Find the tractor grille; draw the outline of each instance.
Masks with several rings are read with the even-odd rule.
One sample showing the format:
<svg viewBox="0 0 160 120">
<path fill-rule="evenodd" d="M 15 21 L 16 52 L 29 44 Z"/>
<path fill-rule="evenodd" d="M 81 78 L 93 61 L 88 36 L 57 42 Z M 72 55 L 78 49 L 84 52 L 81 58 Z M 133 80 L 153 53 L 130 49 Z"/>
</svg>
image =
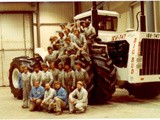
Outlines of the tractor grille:
<svg viewBox="0 0 160 120">
<path fill-rule="evenodd" d="M 142 69 L 140 71 L 140 75 L 153 75 L 160 74 L 160 39 L 142 39 L 141 46 L 141 53 L 140 53 L 143 57 Z"/>
</svg>

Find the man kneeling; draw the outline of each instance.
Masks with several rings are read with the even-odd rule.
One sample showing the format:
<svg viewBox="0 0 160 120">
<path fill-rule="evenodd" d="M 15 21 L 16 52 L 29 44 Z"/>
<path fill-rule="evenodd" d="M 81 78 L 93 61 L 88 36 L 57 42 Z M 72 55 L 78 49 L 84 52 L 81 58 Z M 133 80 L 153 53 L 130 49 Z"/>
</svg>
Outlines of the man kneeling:
<svg viewBox="0 0 160 120">
<path fill-rule="evenodd" d="M 63 111 L 64 107 L 65 108 L 67 104 L 67 94 L 66 90 L 62 87 L 61 88 L 61 83 L 59 81 L 55 81 L 54 84 L 54 85 L 56 92 L 55 97 L 54 97 L 52 102 L 49 106 L 50 111 L 51 109 L 55 110 L 53 111 L 56 112 L 56 115 L 61 115 Z"/>
<path fill-rule="evenodd" d="M 48 107 L 49 109 L 49 104 L 51 103 L 53 98 L 55 95 L 56 91 L 52 88 L 51 88 L 49 83 L 48 82 L 45 86 L 45 91 L 46 89 L 44 96 L 44 98 L 41 104 L 42 108 L 44 108 L 44 110 L 49 110 Z M 51 111 L 47 111 L 49 112 Z"/>
<path fill-rule="evenodd" d="M 76 109 L 77 110 L 81 113 L 84 113 L 87 107 L 88 103 L 88 94 L 87 90 L 83 87 L 83 83 L 82 81 L 78 81 L 77 83 L 77 87 L 74 91 L 70 93 L 69 98 L 69 109 L 70 113 L 69 111 L 70 114 L 75 113 L 76 113 Z"/>
<path fill-rule="evenodd" d="M 30 98 L 29 96 L 30 100 L 30 103 L 29 110 L 32 111 L 36 110 L 41 111 L 41 105 L 40 107 L 43 97 L 44 97 L 44 93 L 45 91 L 43 87 L 41 85 L 40 87 L 40 82 L 39 81 L 35 81 L 34 84 L 34 85 L 31 90 L 30 93 Z"/>
</svg>

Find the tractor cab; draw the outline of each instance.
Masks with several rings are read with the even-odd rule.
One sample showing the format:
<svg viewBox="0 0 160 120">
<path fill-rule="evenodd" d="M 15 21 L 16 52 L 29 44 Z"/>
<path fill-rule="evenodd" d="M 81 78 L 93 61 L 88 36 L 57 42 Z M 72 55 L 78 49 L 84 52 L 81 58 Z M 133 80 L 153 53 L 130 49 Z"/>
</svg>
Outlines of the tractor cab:
<svg viewBox="0 0 160 120">
<path fill-rule="evenodd" d="M 106 42 L 111 40 L 113 35 L 115 35 L 117 31 L 118 21 L 119 14 L 117 12 L 104 10 L 97 10 L 97 15 L 96 19 L 93 19 L 93 14 L 92 10 L 89 11 L 76 15 L 74 18 L 74 20 L 75 22 L 79 20 L 80 20 L 82 24 L 84 22 L 82 21 L 89 20 L 92 24 L 94 23 L 96 24 L 96 28 L 95 28 L 97 32 L 98 36 L 101 40 Z M 94 24 L 93 26 L 95 27 Z"/>
</svg>

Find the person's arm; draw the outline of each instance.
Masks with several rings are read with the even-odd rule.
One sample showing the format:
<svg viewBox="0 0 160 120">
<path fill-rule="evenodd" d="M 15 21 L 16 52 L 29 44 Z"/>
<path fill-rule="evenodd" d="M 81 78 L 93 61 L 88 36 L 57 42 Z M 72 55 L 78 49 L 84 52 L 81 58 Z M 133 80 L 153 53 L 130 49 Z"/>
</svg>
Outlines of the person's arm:
<svg viewBox="0 0 160 120">
<path fill-rule="evenodd" d="M 61 77 L 62 81 L 62 86 L 65 87 L 65 83 L 64 72 L 62 76 L 61 75 L 62 79 Z"/>
<path fill-rule="evenodd" d="M 18 76 L 18 88 L 21 89 L 22 87 L 22 73 L 19 73 Z"/>
<path fill-rule="evenodd" d="M 87 102 L 88 97 L 88 93 L 85 89 L 85 91 L 83 91 L 83 96 L 81 100 L 76 99 L 76 101 L 74 102 L 79 103 L 83 103 Z"/>
<path fill-rule="evenodd" d="M 47 54 L 44 59 L 45 64 L 47 61 Z"/>
<path fill-rule="evenodd" d="M 51 72 L 49 72 L 49 76 L 50 80 L 49 84 L 52 85 L 53 83 L 53 76 Z"/>
<path fill-rule="evenodd" d="M 78 56 L 81 49 L 76 43 L 73 43 L 75 48 L 77 49 L 76 54 L 76 56 Z"/>
<path fill-rule="evenodd" d="M 61 56 L 65 54 L 65 49 L 62 49 L 59 53 L 58 58 L 59 60 Z"/>
<path fill-rule="evenodd" d="M 33 97 L 33 88 L 31 88 L 30 94 L 29 97 L 31 101 Z"/>
<path fill-rule="evenodd" d="M 85 82 L 85 83 L 89 83 L 89 76 L 87 71 L 85 70 L 84 70 Z"/>
<path fill-rule="evenodd" d="M 96 34 L 95 28 L 93 26 L 91 29 L 91 34 L 89 35 L 89 39 L 92 39 Z"/>
<path fill-rule="evenodd" d="M 40 83 L 40 87 L 42 84 L 42 71 L 39 71 L 39 73 L 40 79 L 39 77 Z"/>
<path fill-rule="evenodd" d="M 72 100 L 70 99 L 75 99 L 74 96 L 76 96 L 76 90 L 78 89 L 76 89 L 69 94 L 69 99 Z"/>
<path fill-rule="evenodd" d="M 32 88 L 33 86 L 33 72 L 31 75 L 31 79 L 30 82 Z"/>
<path fill-rule="evenodd" d="M 76 79 L 74 71 L 72 70 L 71 72 L 73 81 L 72 86 L 75 87 L 75 86 L 76 82 L 75 84 L 76 80 Z"/>
<path fill-rule="evenodd" d="M 84 35 L 82 35 L 83 45 L 83 47 L 81 48 L 86 49 L 87 47 L 87 43 L 86 39 Z"/>
</svg>

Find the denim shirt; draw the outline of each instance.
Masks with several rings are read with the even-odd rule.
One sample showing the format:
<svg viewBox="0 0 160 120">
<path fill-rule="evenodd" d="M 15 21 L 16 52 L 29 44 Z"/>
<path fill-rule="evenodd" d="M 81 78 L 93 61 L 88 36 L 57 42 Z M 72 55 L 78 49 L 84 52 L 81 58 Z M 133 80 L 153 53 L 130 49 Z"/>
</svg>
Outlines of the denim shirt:
<svg viewBox="0 0 160 120">
<path fill-rule="evenodd" d="M 28 98 L 33 99 L 31 98 L 42 99 L 44 97 L 45 89 L 41 86 L 37 87 L 39 88 L 32 87 L 31 91 L 30 92 L 30 97 Z"/>
<path fill-rule="evenodd" d="M 57 90 L 56 91 L 56 97 L 57 97 L 63 101 L 67 103 L 67 94 L 66 90 L 62 87 L 61 87 Z"/>
</svg>

